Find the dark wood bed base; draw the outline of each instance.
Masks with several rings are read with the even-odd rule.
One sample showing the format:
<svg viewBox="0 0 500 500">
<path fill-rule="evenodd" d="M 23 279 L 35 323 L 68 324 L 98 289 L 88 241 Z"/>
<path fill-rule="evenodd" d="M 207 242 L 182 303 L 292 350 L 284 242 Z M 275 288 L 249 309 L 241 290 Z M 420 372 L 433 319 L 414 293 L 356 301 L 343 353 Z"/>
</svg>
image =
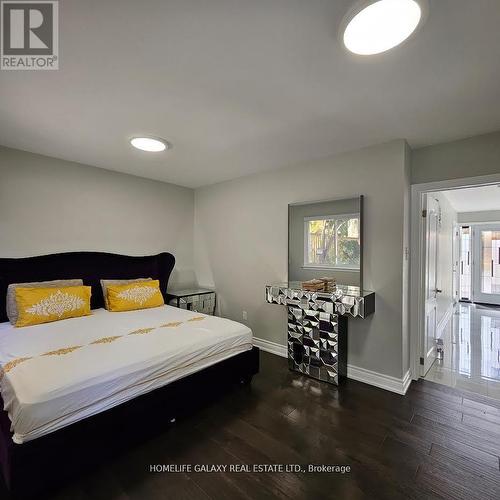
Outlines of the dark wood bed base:
<svg viewBox="0 0 500 500">
<path fill-rule="evenodd" d="M 30 497 L 58 486 L 67 479 L 101 463 L 114 455 L 162 431 L 172 419 L 177 419 L 214 399 L 234 383 L 249 383 L 253 375 L 259 372 L 259 348 L 253 347 L 251 351 L 246 351 L 111 409 L 29 442 L 20 445 L 13 443 L 9 417 L 5 411 L 0 411 L 0 464 L 5 484 L 13 497 Z M 6 321 L 5 300 L 7 285 L 12 283 L 70 278 L 82 278 L 85 284 L 92 286 L 92 308 L 103 307 L 103 298 L 99 280 L 103 278 L 125 278 L 148 277 L 159 279 L 164 299 L 168 299 L 167 284 L 175 262 L 173 255 L 164 253 L 155 256 L 135 257 L 97 252 L 75 252 L 18 259 L 0 259 L 0 321 Z M 3 402 L 0 397 L 0 404 L 3 409 Z"/>
</svg>

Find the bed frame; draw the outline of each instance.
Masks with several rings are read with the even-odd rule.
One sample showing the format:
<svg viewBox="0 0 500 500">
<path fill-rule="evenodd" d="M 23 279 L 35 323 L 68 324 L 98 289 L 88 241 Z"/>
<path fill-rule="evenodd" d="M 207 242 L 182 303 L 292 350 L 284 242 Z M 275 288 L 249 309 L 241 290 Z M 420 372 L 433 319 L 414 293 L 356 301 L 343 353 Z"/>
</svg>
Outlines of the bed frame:
<svg viewBox="0 0 500 500">
<path fill-rule="evenodd" d="M 244 352 L 106 411 L 88 418 L 52 433 L 20 445 L 13 443 L 9 417 L 5 411 L 0 410 L 0 464 L 6 486 L 13 497 L 31 496 L 58 486 L 63 482 L 87 469 L 95 466 L 122 451 L 164 430 L 168 423 L 213 400 L 234 383 L 249 383 L 259 369 L 259 350 L 255 347 L 250 351 Z M 170 297 L 167 292 L 168 281 L 175 263 L 175 257 L 168 252 L 152 256 L 136 257 L 100 252 L 72 252 L 24 258 L 0 258 L 0 322 L 7 321 L 5 306 L 7 286 L 12 283 L 78 278 L 82 278 L 85 285 L 92 286 L 91 308 L 96 309 L 104 306 L 100 279 L 120 279 L 148 277 L 160 280 L 160 287 L 166 303 Z M 4 407 L 0 396 L 0 408 Z"/>
</svg>

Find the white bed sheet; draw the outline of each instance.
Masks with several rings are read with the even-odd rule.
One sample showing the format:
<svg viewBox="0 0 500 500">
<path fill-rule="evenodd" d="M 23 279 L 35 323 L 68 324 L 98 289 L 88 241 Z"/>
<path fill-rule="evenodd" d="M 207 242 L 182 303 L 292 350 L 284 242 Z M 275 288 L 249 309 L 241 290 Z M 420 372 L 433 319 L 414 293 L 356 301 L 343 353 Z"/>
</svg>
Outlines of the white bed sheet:
<svg viewBox="0 0 500 500">
<path fill-rule="evenodd" d="M 4 407 L 12 421 L 13 440 L 18 444 L 37 438 L 141 395 L 242 352 L 252 348 L 252 331 L 245 325 L 226 319 L 191 312 L 166 305 L 162 307 L 137 311 L 114 313 L 101 309 L 93 310 L 91 316 L 70 319 L 17 329 L 8 323 L 0 323 L 0 366 L 16 359 L 30 357 L 5 373 L 0 383 Z M 83 346 L 67 354 L 40 355 L 47 352 L 73 346 Z M 114 341 L 92 344 L 95 340 L 122 335 Z M 155 328 L 149 332 L 129 335 L 133 330 Z M 204 318 L 200 320 L 188 321 L 194 318 Z M 159 326 L 173 322 L 171 326 Z"/>
</svg>

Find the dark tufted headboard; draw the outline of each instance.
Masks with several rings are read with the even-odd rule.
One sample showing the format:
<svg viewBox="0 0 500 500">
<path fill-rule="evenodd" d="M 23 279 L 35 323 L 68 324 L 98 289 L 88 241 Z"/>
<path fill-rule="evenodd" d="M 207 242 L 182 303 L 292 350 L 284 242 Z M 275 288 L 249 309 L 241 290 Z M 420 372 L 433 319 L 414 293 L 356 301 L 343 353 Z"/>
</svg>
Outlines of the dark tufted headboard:
<svg viewBox="0 0 500 500">
<path fill-rule="evenodd" d="M 23 258 L 0 258 L 0 322 L 7 321 L 6 310 L 6 296 L 7 286 L 11 283 L 17 283 L 43 281 L 61 279 L 82 278 L 84 284 L 92 286 L 91 309 L 104 307 L 102 290 L 100 284 L 100 279 L 122 279 L 148 277 L 159 280 L 161 290 L 166 302 L 168 281 L 175 263 L 175 258 L 172 254 L 164 252 L 157 255 L 140 257 L 100 252 L 70 252 Z"/>
</svg>

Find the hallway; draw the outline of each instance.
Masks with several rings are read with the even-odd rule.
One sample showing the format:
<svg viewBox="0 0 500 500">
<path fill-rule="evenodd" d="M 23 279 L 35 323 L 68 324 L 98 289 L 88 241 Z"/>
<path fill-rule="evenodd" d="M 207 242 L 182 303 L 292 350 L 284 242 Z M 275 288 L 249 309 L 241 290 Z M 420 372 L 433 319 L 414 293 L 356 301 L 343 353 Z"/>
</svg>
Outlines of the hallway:
<svg viewBox="0 0 500 500">
<path fill-rule="evenodd" d="M 500 400 L 500 307 L 487 306 L 465 303 L 458 303 L 455 307 L 450 320 L 443 331 L 442 338 L 444 345 L 444 356 L 442 360 L 436 359 L 424 378 L 429 381 L 491 397 Z"/>
</svg>

